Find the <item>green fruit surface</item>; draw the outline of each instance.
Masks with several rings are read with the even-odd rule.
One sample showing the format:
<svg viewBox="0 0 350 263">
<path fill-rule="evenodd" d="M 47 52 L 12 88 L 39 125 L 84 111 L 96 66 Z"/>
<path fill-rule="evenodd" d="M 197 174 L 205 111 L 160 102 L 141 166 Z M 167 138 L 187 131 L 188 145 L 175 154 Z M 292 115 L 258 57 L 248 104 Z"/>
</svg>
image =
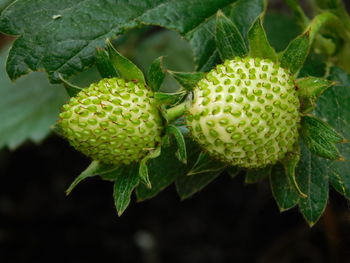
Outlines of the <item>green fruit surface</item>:
<svg viewBox="0 0 350 263">
<path fill-rule="evenodd" d="M 248 168 L 260 168 L 275 163 L 283 158 L 287 152 L 291 151 L 298 137 L 298 128 L 300 120 L 299 109 L 299 102 L 294 85 L 293 78 L 287 70 L 268 60 L 247 57 L 247 58 L 236 58 L 219 65 L 208 73 L 205 78 L 198 82 L 194 90 L 193 103 L 188 110 L 187 123 L 195 140 L 213 157 L 231 165 Z"/>
<path fill-rule="evenodd" d="M 78 93 L 77 96 L 70 99 L 69 103 L 63 106 L 63 110 L 60 116 L 59 124 L 61 127 L 64 135 L 73 147 L 95 160 L 110 164 L 128 164 L 132 162 L 139 161 L 151 150 L 159 144 L 161 139 L 162 121 L 153 98 L 153 93 L 146 88 L 143 84 L 130 82 L 117 78 L 103 79 L 97 83 L 92 84 L 87 88 Z"/>
</svg>

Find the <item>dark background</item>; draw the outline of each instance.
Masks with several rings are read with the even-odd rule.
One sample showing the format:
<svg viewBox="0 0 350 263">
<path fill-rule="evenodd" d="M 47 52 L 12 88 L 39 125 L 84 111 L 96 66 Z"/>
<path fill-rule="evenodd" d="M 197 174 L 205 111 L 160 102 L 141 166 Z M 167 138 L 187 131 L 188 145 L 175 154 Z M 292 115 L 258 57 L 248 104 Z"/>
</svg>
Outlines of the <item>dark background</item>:
<svg viewBox="0 0 350 263">
<path fill-rule="evenodd" d="M 173 186 L 170 187 L 151 200 L 140 203 L 133 202 L 121 218 L 117 217 L 112 198 L 112 184 L 96 178 L 89 179 L 79 185 L 70 196 L 66 197 L 64 192 L 75 177 L 88 165 L 89 161 L 73 149 L 64 140 L 52 134 L 40 146 L 29 142 L 12 152 L 7 149 L 0 151 L 0 262 L 128 262 L 154 263 L 165 262 L 169 263 L 236 262 L 286 263 L 299 262 L 350 262 L 350 203 L 331 190 L 329 204 L 325 213 L 315 227 L 309 228 L 296 208 L 280 214 L 272 197 L 268 182 L 264 181 L 255 185 L 244 185 L 242 176 L 232 179 L 224 174 L 202 191 L 186 201 L 180 201 Z M 124 46 L 124 53 L 130 54 L 141 67 L 146 67 L 153 58 L 170 50 L 178 50 L 169 55 L 169 62 L 171 69 L 190 70 L 192 62 L 177 61 L 180 53 L 182 58 L 191 57 L 187 50 L 183 51 L 183 43 L 174 46 L 173 36 L 165 32 L 165 37 L 156 36 L 151 40 L 136 40 L 137 51 L 132 51 L 133 46 L 128 41 Z M 272 4 L 273 11 L 284 12 L 286 8 L 279 0 Z M 270 20 L 269 31 L 278 31 L 279 20 Z M 288 40 L 283 37 L 274 41 L 281 44 L 281 39 Z M 290 25 L 290 31 L 296 30 Z"/>
<path fill-rule="evenodd" d="M 40 147 L 29 143 L 12 153 L 3 152 L 1 157 L 0 172 L 0 262 L 155 262 L 290 262 L 350 262 L 350 216 L 348 202 L 334 192 L 331 192 L 329 206 L 317 226 L 310 229 L 296 209 L 280 214 L 271 195 L 268 183 L 264 182 L 256 185 L 244 185 L 241 176 L 233 179 L 224 174 L 204 190 L 190 199 L 181 202 L 177 196 L 174 187 L 170 187 L 153 199 L 139 204 L 133 202 L 122 217 L 118 218 L 115 211 L 112 198 L 112 184 L 98 179 L 90 179 L 80 184 L 69 197 L 64 196 L 64 191 L 75 176 L 88 164 L 88 160 L 70 148 L 66 142 L 55 136 L 51 136 Z"/>
</svg>

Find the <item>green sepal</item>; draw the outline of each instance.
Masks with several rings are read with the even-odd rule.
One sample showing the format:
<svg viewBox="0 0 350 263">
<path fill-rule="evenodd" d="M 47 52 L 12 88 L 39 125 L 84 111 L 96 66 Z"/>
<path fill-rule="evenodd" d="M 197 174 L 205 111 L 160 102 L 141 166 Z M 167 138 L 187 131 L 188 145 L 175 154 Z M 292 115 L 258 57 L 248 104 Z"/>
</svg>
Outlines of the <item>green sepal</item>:
<svg viewBox="0 0 350 263">
<path fill-rule="evenodd" d="M 270 176 L 271 172 L 271 166 L 269 166 L 259 169 L 251 169 L 247 170 L 245 177 L 245 183 L 248 184 L 253 184 L 258 182 Z"/>
<path fill-rule="evenodd" d="M 162 107 L 161 112 L 166 121 L 169 123 L 173 121 L 175 121 L 183 115 L 188 107 L 190 100 L 186 98 L 183 102 L 171 108 L 166 109 L 164 106 Z"/>
<path fill-rule="evenodd" d="M 184 88 L 189 91 L 192 91 L 193 89 L 200 80 L 205 77 L 205 73 L 201 72 L 177 72 L 168 70 L 167 72 Z"/>
<path fill-rule="evenodd" d="M 59 74 L 59 77 L 63 84 L 63 85 L 65 88 L 69 97 L 74 97 L 82 90 L 84 89 L 71 83 L 63 78 L 61 74 Z"/>
<path fill-rule="evenodd" d="M 294 81 L 296 86 L 301 106 L 301 112 L 304 113 L 308 113 L 312 111 L 316 108 L 316 104 L 318 97 L 324 93 L 327 89 L 336 84 L 335 82 L 327 80 L 328 79 L 313 77 L 307 77 L 303 78 L 300 78 Z"/>
<path fill-rule="evenodd" d="M 167 130 L 167 134 L 172 135 L 173 135 L 176 141 L 178 149 L 177 150 L 175 154 L 178 160 L 184 164 L 187 164 L 187 156 L 186 145 L 184 137 L 180 129 L 177 127 L 173 125 L 168 125 L 166 129 Z"/>
<path fill-rule="evenodd" d="M 160 146 L 158 147 L 152 151 L 149 152 L 141 161 L 139 165 L 139 175 L 141 182 L 147 186 L 149 188 L 153 187 L 152 186 L 150 181 L 149 178 L 147 163 L 148 160 L 156 158 L 161 154 L 161 148 Z"/>
<path fill-rule="evenodd" d="M 162 140 L 161 147 L 161 155 L 157 158 L 153 159 L 148 162 L 149 175 L 152 185 L 151 189 L 147 188 L 143 183 L 139 185 L 136 190 L 137 200 L 138 202 L 146 200 L 151 198 L 155 196 L 164 189 L 174 182 L 176 178 L 180 175 L 185 175 L 188 170 L 188 168 L 176 158 L 175 154 L 177 150 L 177 146 L 174 138 L 170 137 L 168 134 L 163 137 L 168 137 L 169 144 L 165 144 Z M 186 143 L 187 148 L 190 155 L 189 158 L 196 157 L 199 153 L 198 149 L 193 147 L 194 143 L 189 139 Z"/>
<path fill-rule="evenodd" d="M 99 175 L 103 180 L 108 181 L 114 182 L 118 176 L 121 176 L 125 169 L 127 169 L 128 166 L 126 165 L 122 165 L 120 166 L 119 166 L 115 169 L 111 171 L 106 172 Z"/>
<path fill-rule="evenodd" d="M 226 171 L 231 178 L 235 178 L 239 173 L 240 175 L 241 169 L 241 168 L 234 166 L 230 166 L 228 167 L 227 167 L 225 171 Z"/>
<path fill-rule="evenodd" d="M 207 153 L 201 152 L 198 157 L 195 163 L 191 169 L 186 175 L 191 176 L 197 174 L 209 172 L 215 172 L 223 170 L 227 165 L 211 158 Z"/>
<path fill-rule="evenodd" d="M 118 215 L 119 216 L 123 215 L 122 214 L 128 206 L 130 202 L 131 198 L 131 195 L 133 191 L 138 185 L 140 180 L 139 175 L 139 166 L 138 164 L 134 164 L 124 168 L 124 169 L 116 178 L 114 184 L 113 196 L 115 205 Z"/>
<path fill-rule="evenodd" d="M 321 120 L 317 118 L 312 116 L 307 115 L 302 117 L 301 122 L 301 128 L 300 135 L 308 149 L 313 153 L 324 158 L 335 160 L 343 160 L 339 152 L 339 151 L 335 145 L 335 143 L 339 143 L 344 141 L 344 138 L 337 133 L 331 126 Z"/>
<path fill-rule="evenodd" d="M 292 152 L 288 152 L 282 161 L 282 163 L 284 167 L 286 176 L 289 178 L 289 181 L 296 192 L 301 198 L 307 198 L 307 194 L 304 193 L 301 189 L 297 181 L 296 176 L 296 169 L 300 160 L 300 147 L 298 143 L 296 143 Z"/>
<path fill-rule="evenodd" d="M 160 58 L 155 59 L 152 63 L 147 74 L 148 85 L 152 91 L 157 92 L 160 88 L 162 83 L 163 83 L 165 76 L 165 71 L 163 68 L 163 57 L 158 57 Z"/>
<path fill-rule="evenodd" d="M 309 53 L 310 47 L 310 38 L 309 31 L 306 31 L 306 32 L 298 36 L 290 42 L 286 49 L 282 52 L 280 60 L 281 66 L 282 67 L 289 70 L 292 74 L 296 76 L 299 72 L 303 65 Z"/>
<path fill-rule="evenodd" d="M 215 35 L 216 45 L 219 52 L 220 57 L 223 61 L 227 59 L 232 59 L 236 56 L 243 57 L 248 53 L 248 49 L 241 33 L 236 26 L 230 19 L 225 16 L 223 12 L 219 10 L 216 17 L 216 28 Z"/>
<path fill-rule="evenodd" d="M 181 199 L 182 200 L 184 200 L 190 197 L 204 188 L 220 175 L 224 170 L 226 168 L 224 168 L 214 171 L 199 173 L 195 174 L 191 176 L 181 175 L 177 177 L 176 182 L 176 188 L 177 192 Z"/>
<path fill-rule="evenodd" d="M 290 181 L 290 178 L 286 175 L 285 168 L 280 164 L 276 164 L 272 169 L 270 177 L 270 185 L 273 196 L 277 204 L 280 211 L 282 212 L 295 207 L 298 203 L 300 197 L 298 193 L 296 192 L 295 188 Z"/>
<path fill-rule="evenodd" d="M 107 40 L 107 50 L 109 54 L 109 56 L 113 65 L 118 71 L 121 77 L 127 81 L 131 81 L 140 82 L 145 85 L 146 85 L 145 79 L 143 74 L 141 70 L 133 63 L 128 59 L 122 55 L 117 51 L 109 40 Z"/>
<path fill-rule="evenodd" d="M 180 89 L 179 91 L 172 93 L 160 92 L 156 92 L 154 93 L 154 97 L 158 104 L 163 105 L 161 104 L 173 105 L 177 104 L 185 97 L 187 93 L 186 90 Z"/>
<path fill-rule="evenodd" d="M 110 58 L 109 52 L 106 51 L 106 49 L 100 48 L 96 48 L 96 65 L 99 72 L 102 78 L 107 78 L 120 77 L 119 73 L 118 73 L 117 69 L 112 62 Z"/>
<path fill-rule="evenodd" d="M 109 165 L 101 163 L 98 161 L 92 161 L 88 167 L 77 177 L 76 178 L 66 191 L 66 195 L 69 195 L 72 191 L 79 183 L 87 178 L 92 177 L 99 175 L 103 176 L 103 175 L 111 172 L 119 168 L 118 167 L 118 166 Z"/>
<path fill-rule="evenodd" d="M 266 33 L 263 27 L 263 20 L 261 16 L 255 21 L 255 22 L 250 29 L 248 33 L 248 38 L 250 50 L 249 52 L 249 56 L 253 57 L 257 57 L 267 59 L 269 59 L 274 62 L 277 62 L 278 58 L 277 57 L 276 51 L 272 48 L 267 38 Z"/>
</svg>

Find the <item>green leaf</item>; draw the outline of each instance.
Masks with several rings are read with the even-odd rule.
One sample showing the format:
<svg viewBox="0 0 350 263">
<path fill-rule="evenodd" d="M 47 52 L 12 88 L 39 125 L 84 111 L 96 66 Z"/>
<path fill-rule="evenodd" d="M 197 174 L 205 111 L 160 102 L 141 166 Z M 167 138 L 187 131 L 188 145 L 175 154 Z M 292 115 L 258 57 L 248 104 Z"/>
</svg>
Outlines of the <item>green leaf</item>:
<svg viewBox="0 0 350 263">
<path fill-rule="evenodd" d="M 6 8 L 13 2 L 16 0 L 1 0 L 0 3 L 0 12 L 1 12 Z"/>
<path fill-rule="evenodd" d="M 99 72 L 102 78 L 107 78 L 120 77 L 120 76 L 117 69 L 112 62 L 108 52 L 103 48 L 97 48 L 96 51 L 96 65 Z"/>
<path fill-rule="evenodd" d="M 172 93 L 160 92 L 156 92 L 154 93 L 154 97 L 159 105 L 160 104 L 174 105 L 178 103 L 186 96 L 187 92 L 184 90 L 180 90 L 180 91 Z"/>
<path fill-rule="evenodd" d="M 313 111 L 315 109 L 317 100 L 321 94 L 322 95 L 328 88 L 336 84 L 334 82 L 327 80 L 323 78 L 311 77 L 306 77 L 304 78 L 300 78 L 295 81 L 301 105 L 301 112 L 306 113 Z"/>
<path fill-rule="evenodd" d="M 213 172 L 222 171 L 227 165 L 211 158 L 207 153 L 201 152 L 198 157 L 198 158 L 195 163 L 191 169 L 187 174 L 187 176 L 192 176 L 196 174 L 200 174 L 209 172 Z"/>
<path fill-rule="evenodd" d="M 92 177 L 99 175 L 104 176 L 102 175 L 107 174 L 117 169 L 118 167 L 101 163 L 98 161 L 92 161 L 90 165 L 76 178 L 66 191 L 66 194 L 69 195 L 72 191 L 79 183 L 87 178 Z"/>
<path fill-rule="evenodd" d="M 123 215 L 122 214 L 128 206 L 130 202 L 132 193 L 139 183 L 139 177 L 138 175 L 139 169 L 138 165 L 132 165 L 126 168 L 125 168 L 124 172 L 117 177 L 116 178 L 114 185 L 113 197 L 114 197 L 115 206 L 117 210 L 119 216 Z"/>
<path fill-rule="evenodd" d="M 292 74 L 297 75 L 299 71 L 303 65 L 307 57 L 309 52 L 310 46 L 309 32 L 307 30 L 307 32 L 301 35 L 300 35 L 290 42 L 290 43 L 287 47 L 283 52 L 281 56 L 280 63 L 281 61 L 281 66 L 286 69 L 289 69 Z"/>
<path fill-rule="evenodd" d="M 233 22 L 229 19 L 220 11 L 217 12 L 215 37 L 216 43 L 221 60 L 223 61 L 226 59 L 232 59 L 236 56 L 242 57 L 246 55 L 248 52 L 245 42 L 241 34 Z"/>
<path fill-rule="evenodd" d="M 350 75 L 338 68 L 333 68 L 330 73 L 330 79 L 339 83 L 339 85 L 327 90 L 320 98 L 318 102 L 318 106 L 316 109 L 316 115 L 321 119 L 325 121 L 336 130 L 349 142 L 350 136 Z M 350 145 L 349 143 L 338 144 L 339 151 L 346 161 L 333 161 L 333 162 L 321 159 L 320 163 L 314 164 L 317 165 L 326 166 L 327 170 L 323 170 L 323 173 L 329 175 L 330 181 L 333 187 L 340 193 L 350 200 Z"/>
<path fill-rule="evenodd" d="M 147 75 L 148 79 L 148 85 L 151 89 L 152 90 L 156 92 L 160 89 L 162 83 L 163 83 L 165 76 L 165 71 L 164 71 L 162 63 L 163 63 L 163 57 L 160 57 L 153 61 L 153 62 L 151 65 Z"/>
<path fill-rule="evenodd" d="M 327 168 L 328 163 L 326 163 L 321 159 L 317 156 L 313 155 L 302 145 L 301 150 L 301 157 L 300 164 L 297 170 L 297 181 L 300 186 L 302 191 L 307 194 L 307 198 L 299 198 L 299 208 L 305 219 L 312 227 L 318 220 L 322 214 L 326 207 L 328 199 L 328 177 Z"/>
<path fill-rule="evenodd" d="M 144 76 L 141 70 L 133 63 L 128 59 L 120 54 L 114 47 L 111 42 L 107 41 L 107 50 L 110 58 L 113 65 L 118 71 L 121 77 L 124 79 L 128 81 L 135 81 L 140 82 L 144 84 L 146 84 Z"/>
<path fill-rule="evenodd" d="M 183 200 L 188 198 L 201 190 L 210 183 L 216 178 L 223 172 L 225 168 L 221 168 L 221 169 L 215 171 L 199 173 L 194 174 L 190 176 L 185 175 L 181 175 L 177 178 L 176 183 L 176 189 L 181 199 Z"/>
<path fill-rule="evenodd" d="M 340 154 L 338 150 L 334 144 L 340 142 L 344 140 L 335 130 L 326 123 L 317 118 L 310 116 L 303 116 L 301 120 L 301 136 L 305 144 L 311 152 L 319 156 L 333 160 L 340 159 Z"/>
<path fill-rule="evenodd" d="M 168 0 L 145 1 L 142 5 L 137 2 L 133 3 L 127 0 L 117 0 L 112 3 L 106 0 L 64 1 L 57 2 L 49 0 L 27 0 L 25 1 L 16 1 L 3 12 L 0 21 L 0 30 L 6 34 L 18 36 L 8 60 L 7 70 L 12 80 L 32 71 L 45 70 L 49 75 L 52 82 L 58 82 L 58 72 L 66 79 L 92 65 L 95 61 L 96 47 L 105 47 L 105 39 L 113 38 L 123 33 L 127 30 L 143 24 L 156 25 L 177 31 L 189 41 L 192 47 L 198 69 L 205 71 L 210 69 L 220 60 L 215 44 L 215 14 L 220 9 L 234 19 L 237 26 L 244 36 L 251 25 L 261 13 L 264 7 L 264 0 L 180 0 L 176 1 Z"/>
<path fill-rule="evenodd" d="M 150 160 L 148 164 L 149 176 L 152 185 L 152 189 L 149 189 L 143 185 L 139 186 L 136 191 L 138 201 L 142 201 L 153 197 L 172 183 L 174 182 L 177 177 L 183 174 L 186 174 L 188 170 L 188 167 L 182 163 L 176 158 L 175 154 L 177 150 L 177 145 L 172 138 L 170 145 L 162 145 L 162 153 L 158 158 Z M 198 146 L 190 140 L 186 140 L 186 144 L 188 155 L 188 161 L 189 165 L 193 165 L 194 162 L 198 156 L 199 150 Z"/>
<path fill-rule="evenodd" d="M 248 184 L 253 184 L 258 182 L 264 179 L 265 178 L 270 176 L 271 172 L 271 166 L 267 166 L 267 167 L 259 169 L 252 169 L 248 170 L 245 176 L 245 183 Z"/>
<path fill-rule="evenodd" d="M 256 57 L 268 59 L 275 62 L 278 60 L 277 55 L 275 51 L 271 46 L 268 40 L 264 29 L 262 24 L 263 20 L 262 17 L 259 17 L 248 32 L 249 48 L 249 55 L 253 57 Z"/>
<path fill-rule="evenodd" d="M 191 92 L 198 82 L 200 80 L 205 77 L 205 73 L 199 72 L 182 72 L 168 71 L 169 74 L 174 77 L 177 82 L 184 88 L 189 91 Z"/>
<path fill-rule="evenodd" d="M 278 164 L 273 167 L 270 177 L 270 183 L 273 196 L 281 212 L 285 211 L 292 208 L 298 204 L 299 199 L 299 195 L 290 181 L 290 179 L 285 172 L 285 168 L 280 164 Z"/>
<path fill-rule="evenodd" d="M 69 96 L 72 97 L 76 96 L 82 89 L 83 91 L 83 88 L 77 86 L 64 79 L 62 76 L 59 76 Z"/>
<path fill-rule="evenodd" d="M 50 132 L 52 127 L 57 119 L 61 107 L 68 99 L 67 93 L 61 85 L 50 85 L 44 73 L 34 73 L 19 80 L 15 83 L 10 81 L 5 71 L 5 63 L 8 53 L 7 48 L 4 48 L 0 54 L 0 121 L 0 148 L 7 147 L 13 150 L 27 140 L 37 143 L 41 142 Z"/>
<path fill-rule="evenodd" d="M 173 135 L 176 141 L 178 149 L 176 152 L 176 156 L 181 163 L 187 164 L 187 158 L 186 145 L 185 140 L 181 131 L 179 128 L 173 125 L 168 125 L 166 129 L 167 129 L 168 134 Z"/>
<path fill-rule="evenodd" d="M 151 159 L 157 158 L 161 153 L 161 147 L 158 147 L 152 151 L 141 160 L 139 167 L 139 175 L 141 182 L 145 184 L 148 188 L 152 188 L 151 181 L 150 183 L 148 171 L 147 162 Z"/>
</svg>

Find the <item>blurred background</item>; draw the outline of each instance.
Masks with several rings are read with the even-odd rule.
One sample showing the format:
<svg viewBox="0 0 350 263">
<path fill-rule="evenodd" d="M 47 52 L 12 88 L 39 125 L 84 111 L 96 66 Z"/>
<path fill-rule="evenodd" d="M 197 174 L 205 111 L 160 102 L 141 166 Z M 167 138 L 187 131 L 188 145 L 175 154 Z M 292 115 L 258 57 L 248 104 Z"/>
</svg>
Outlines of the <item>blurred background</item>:
<svg viewBox="0 0 350 263">
<path fill-rule="evenodd" d="M 0 241 L 0 262 L 139 262 L 144 263 L 177 262 L 256 262 L 267 263 L 318 262 L 350 262 L 350 204 L 334 191 L 330 191 L 330 200 L 326 211 L 317 225 L 310 229 L 296 209 L 280 213 L 272 197 L 268 181 L 253 185 L 245 185 L 242 177 L 231 178 L 225 173 L 199 193 L 185 201 L 180 201 L 173 186 L 169 187 L 153 199 L 140 203 L 133 201 L 122 217 L 118 217 L 114 208 L 111 183 L 95 178 L 88 179 L 79 185 L 70 196 L 65 197 L 65 191 L 74 178 L 89 164 L 89 160 L 71 148 L 65 140 L 50 132 L 60 107 L 68 98 L 61 85 L 49 85 L 45 73 L 32 73 L 12 84 L 5 72 L 5 63 L 9 46 L 14 39 L 1 35 L 0 42 Z M 165 56 L 166 69 L 191 72 L 194 68 L 190 46 L 176 33 L 153 26 L 131 31 L 116 41 L 119 50 L 146 71 L 154 58 Z M 278 51 L 283 50 L 289 41 L 300 32 L 282 1 L 271 1 L 265 24 L 271 43 Z M 71 80 L 83 87 L 100 78 L 96 69 L 92 68 Z M 170 90 L 176 89 L 176 83 L 168 77 L 162 88 Z"/>
</svg>

